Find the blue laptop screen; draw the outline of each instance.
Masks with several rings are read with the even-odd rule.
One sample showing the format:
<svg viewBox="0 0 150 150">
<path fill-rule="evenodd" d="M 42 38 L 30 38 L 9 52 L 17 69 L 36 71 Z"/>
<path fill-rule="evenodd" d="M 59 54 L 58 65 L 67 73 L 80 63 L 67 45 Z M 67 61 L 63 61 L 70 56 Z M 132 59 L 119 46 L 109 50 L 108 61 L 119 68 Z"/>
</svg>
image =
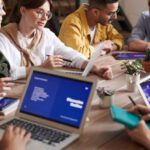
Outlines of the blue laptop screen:
<svg viewBox="0 0 150 150">
<path fill-rule="evenodd" d="M 140 84 L 144 94 L 145 94 L 145 96 L 150 104 L 150 80 L 145 82 L 144 82 Z"/>
<path fill-rule="evenodd" d="M 75 79 L 68 78 L 60 76 L 43 73 L 35 71 L 34 71 L 32 75 L 25 95 L 23 101 L 21 108 L 21 112 L 29 114 L 46 119 L 57 122 L 74 127 L 79 128 L 82 120 L 87 103 L 92 87 L 92 82 L 88 82 Z"/>
</svg>

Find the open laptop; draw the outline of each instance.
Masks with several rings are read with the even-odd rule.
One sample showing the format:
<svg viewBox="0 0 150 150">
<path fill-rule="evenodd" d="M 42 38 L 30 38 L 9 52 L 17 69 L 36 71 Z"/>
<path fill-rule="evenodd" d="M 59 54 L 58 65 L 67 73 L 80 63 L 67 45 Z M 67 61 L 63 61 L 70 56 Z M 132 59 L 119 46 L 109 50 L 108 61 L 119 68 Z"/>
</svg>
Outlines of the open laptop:
<svg viewBox="0 0 150 150">
<path fill-rule="evenodd" d="M 102 50 L 104 49 L 104 45 L 103 44 L 99 44 L 99 46 L 97 46 L 97 47 L 89 60 L 89 61 L 84 70 L 82 71 L 75 71 L 69 70 L 59 69 L 58 71 L 66 73 L 72 74 L 83 75 L 81 76 L 86 77 L 90 72 L 91 71 L 94 64 L 97 58 L 101 55 L 102 55 Z"/>
<path fill-rule="evenodd" d="M 144 100 L 145 104 L 149 107 L 150 107 L 150 75 L 146 77 L 140 80 L 141 81 L 137 84 L 139 91 L 141 94 Z"/>
<path fill-rule="evenodd" d="M 96 86 L 96 81 L 78 76 L 74 76 L 70 74 L 66 74 L 58 72 L 51 71 L 39 68 L 33 68 L 28 79 L 26 87 L 18 109 L 16 115 L 12 118 L 8 120 L 4 120 L 0 125 L 0 137 L 3 133 L 5 128 L 10 124 L 16 124 L 26 129 L 27 131 L 32 133 L 32 137 L 31 141 L 27 144 L 27 150 L 32 150 L 37 148 L 39 150 L 57 150 L 62 149 L 67 146 L 74 141 L 79 138 L 79 137 L 82 132 L 85 121 L 90 105 Z"/>
</svg>

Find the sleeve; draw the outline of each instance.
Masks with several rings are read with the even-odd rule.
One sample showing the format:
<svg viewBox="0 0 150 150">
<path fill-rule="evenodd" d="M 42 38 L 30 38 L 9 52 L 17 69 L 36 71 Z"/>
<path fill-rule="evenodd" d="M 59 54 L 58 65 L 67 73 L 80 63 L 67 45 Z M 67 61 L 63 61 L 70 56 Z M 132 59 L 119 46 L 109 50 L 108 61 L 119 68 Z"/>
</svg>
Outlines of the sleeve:
<svg viewBox="0 0 150 150">
<path fill-rule="evenodd" d="M 124 40 L 122 35 L 113 27 L 114 26 L 110 24 L 108 28 L 107 35 L 109 40 L 110 39 L 112 41 L 118 46 L 119 50 L 121 50 L 124 44 Z"/>
<path fill-rule="evenodd" d="M 146 33 L 144 27 L 144 21 L 145 23 L 144 18 L 142 13 L 137 23 L 133 29 L 130 36 L 129 35 L 128 42 L 130 42 L 136 40 L 144 40 L 146 36 Z"/>
<path fill-rule="evenodd" d="M 50 39 L 54 47 L 54 55 L 62 55 L 64 58 L 69 59 L 73 62 L 71 63 L 66 63 L 67 66 L 78 68 L 82 68 L 81 67 L 83 63 L 86 59 L 85 56 L 84 56 L 75 50 L 71 48 L 64 45 L 63 42 L 59 41 L 61 40 L 55 36 L 55 34 L 50 31 L 47 31 L 45 32 L 50 35 L 47 35 L 49 37 L 49 41 Z"/>
<path fill-rule="evenodd" d="M 83 30 L 82 32 L 81 24 L 79 20 L 75 19 L 66 18 L 66 19 L 63 23 L 60 30 L 59 37 L 62 42 L 64 42 L 64 44 L 70 47 L 71 47 L 81 53 L 88 58 L 93 52 L 94 50 L 91 46 L 90 48 L 90 43 L 88 42 L 86 37 L 82 35 Z"/>
<path fill-rule="evenodd" d="M 16 53 L 19 51 L 16 51 L 15 47 L 11 44 L 9 40 L 2 34 L 0 34 L 0 50 L 4 56 L 5 56 L 8 61 L 10 65 L 10 76 L 15 80 L 21 78 L 25 78 L 26 76 L 26 68 L 24 66 L 20 66 L 20 59 L 21 59 L 19 55 L 19 53 Z"/>
</svg>

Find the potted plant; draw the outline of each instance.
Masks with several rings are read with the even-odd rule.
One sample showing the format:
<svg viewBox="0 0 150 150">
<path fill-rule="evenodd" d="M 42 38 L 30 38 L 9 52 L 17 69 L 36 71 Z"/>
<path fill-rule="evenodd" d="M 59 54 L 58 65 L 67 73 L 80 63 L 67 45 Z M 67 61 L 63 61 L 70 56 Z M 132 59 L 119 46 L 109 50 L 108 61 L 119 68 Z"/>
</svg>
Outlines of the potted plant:
<svg viewBox="0 0 150 150">
<path fill-rule="evenodd" d="M 146 72 L 150 72 L 150 48 L 148 48 L 146 52 L 146 55 L 143 61 L 142 62 L 143 67 Z"/>
<path fill-rule="evenodd" d="M 140 73 L 143 72 L 144 72 L 143 65 L 142 67 L 141 60 L 137 59 L 133 61 L 126 60 L 128 61 L 124 61 L 121 65 L 121 69 L 124 70 L 124 71 L 126 75 L 127 87 L 128 91 L 135 92 L 136 90 L 136 85 L 137 83 L 140 79 Z"/>
</svg>

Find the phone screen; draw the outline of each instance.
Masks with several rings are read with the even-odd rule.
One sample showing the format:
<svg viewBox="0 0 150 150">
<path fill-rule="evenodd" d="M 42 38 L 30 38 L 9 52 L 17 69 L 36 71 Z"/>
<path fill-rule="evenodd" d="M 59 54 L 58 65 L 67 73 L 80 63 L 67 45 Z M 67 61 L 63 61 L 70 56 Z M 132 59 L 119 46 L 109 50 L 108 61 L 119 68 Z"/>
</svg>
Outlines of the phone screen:
<svg viewBox="0 0 150 150">
<path fill-rule="evenodd" d="M 113 56 L 117 59 L 121 60 L 134 59 L 142 59 L 146 56 L 145 55 L 144 53 L 114 53 Z"/>
<path fill-rule="evenodd" d="M 3 98 L 1 99 L 0 100 L 0 112 L 2 110 L 13 103 L 17 101 L 14 101 L 17 99 L 13 98 Z"/>
</svg>

